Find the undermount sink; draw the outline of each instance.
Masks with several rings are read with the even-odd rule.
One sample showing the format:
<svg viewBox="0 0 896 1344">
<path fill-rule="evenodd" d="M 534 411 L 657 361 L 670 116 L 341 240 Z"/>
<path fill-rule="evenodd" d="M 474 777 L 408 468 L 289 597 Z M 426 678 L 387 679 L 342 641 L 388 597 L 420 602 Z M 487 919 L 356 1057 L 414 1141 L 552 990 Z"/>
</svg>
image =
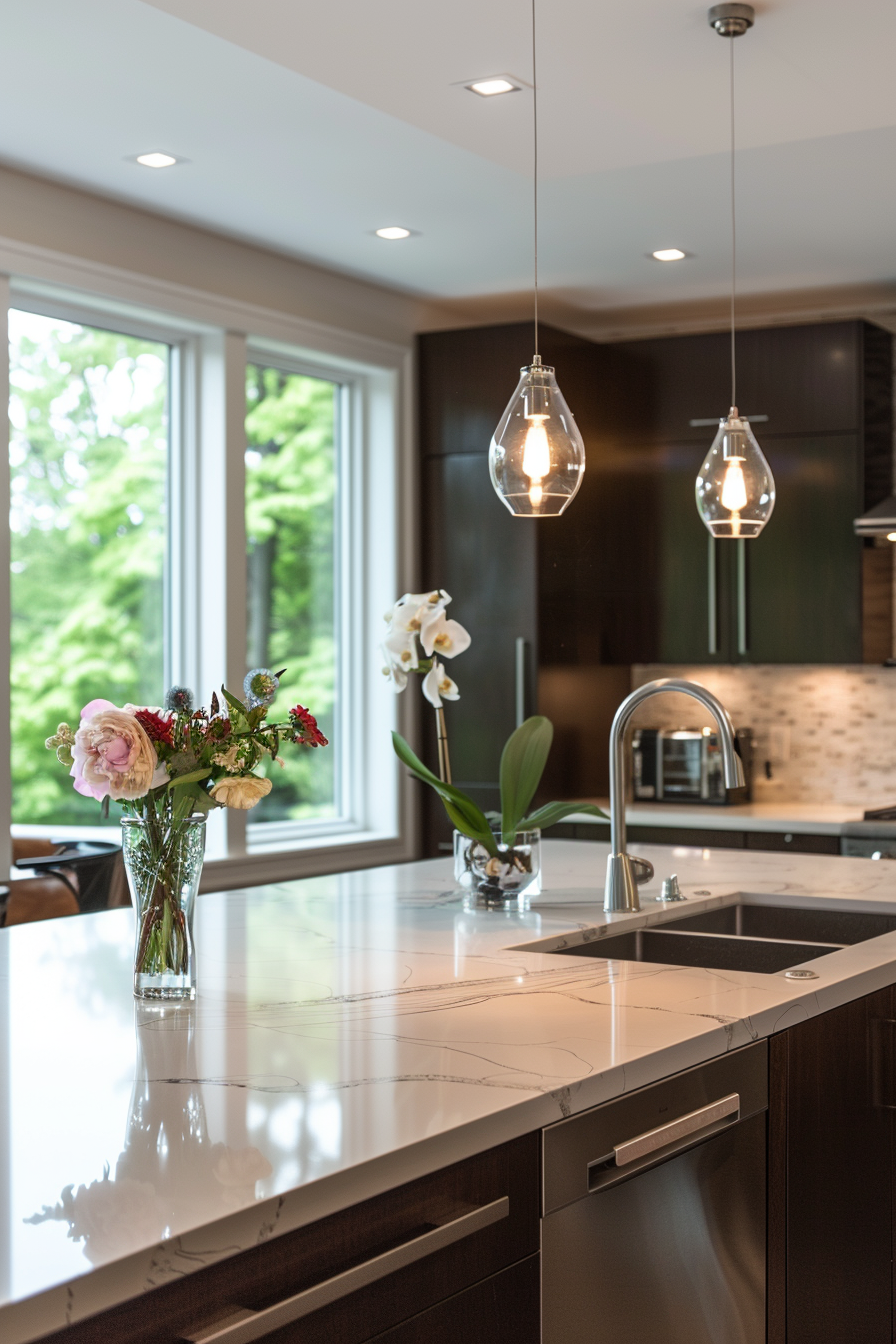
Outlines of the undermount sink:
<svg viewBox="0 0 896 1344">
<path fill-rule="evenodd" d="M 865 912 L 769 906 L 739 902 L 702 912 L 684 913 L 655 926 L 607 936 L 555 951 L 563 954 L 703 968 L 773 974 L 896 929 L 896 916 Z"/>
</svg>

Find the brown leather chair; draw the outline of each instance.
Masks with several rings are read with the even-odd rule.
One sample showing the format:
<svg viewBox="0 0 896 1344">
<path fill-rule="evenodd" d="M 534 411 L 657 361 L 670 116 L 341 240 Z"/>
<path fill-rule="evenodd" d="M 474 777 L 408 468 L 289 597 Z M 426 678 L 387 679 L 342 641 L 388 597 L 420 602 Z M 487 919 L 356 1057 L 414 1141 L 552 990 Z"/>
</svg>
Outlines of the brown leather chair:
<svg viewBox="0 0 896 1344">
<path fill-rule="evenodd" d="M 45 876 L 13 880 L 9 885 L 9 894 L 6 900 L 3 922 L 4 926 L 80 914 L 80 909 L 76 895 L 59 874 L 49 874 Z"/>
<path fill-rule="evenodd" d="M 4 926 L 67 916 L 80 913 L 78 894 L 79 887 L 77 875 L 73 869 L 67 868 L 28 878 L 13 879 L 10 883 L 5 903 Z M 12 856 L 14 865 L 32 858 L 46 858 L 56 853 L 63 847 L 57 842 L 45 839 L 12 837 Z"/>
</svg>

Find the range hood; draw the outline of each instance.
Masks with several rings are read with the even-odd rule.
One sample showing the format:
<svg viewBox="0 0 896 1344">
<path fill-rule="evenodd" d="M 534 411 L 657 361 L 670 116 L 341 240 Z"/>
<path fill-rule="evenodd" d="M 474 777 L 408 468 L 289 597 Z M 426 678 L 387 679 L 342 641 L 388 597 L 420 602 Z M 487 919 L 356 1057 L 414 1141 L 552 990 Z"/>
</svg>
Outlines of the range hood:
<svg viewBox="0 0 896 1344">
<path fill-rule="evenodd" d="M 896 495 L 892 494 L 862 515 L 854 520 L 854 532 L 860 536 L 885 536 L 891 533 L 896 533 Z"/>
</svg>

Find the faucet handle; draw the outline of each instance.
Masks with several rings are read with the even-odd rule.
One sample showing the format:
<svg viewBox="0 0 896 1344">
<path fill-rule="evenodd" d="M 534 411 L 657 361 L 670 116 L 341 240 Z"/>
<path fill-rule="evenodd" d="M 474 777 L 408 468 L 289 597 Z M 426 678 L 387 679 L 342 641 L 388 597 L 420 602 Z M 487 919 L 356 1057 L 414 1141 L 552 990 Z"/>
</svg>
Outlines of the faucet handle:
<svg viewBox="0 0 896 1344">
<path fill-rule="evenodd" d="M 650 862 L 643 858 L 627 855 L 628 862 L 631 868 L 632 878 L 636 885 L 643 885 L 650 882 L 653 878 L 655 873 L 654 867 Z"/>
</svg>

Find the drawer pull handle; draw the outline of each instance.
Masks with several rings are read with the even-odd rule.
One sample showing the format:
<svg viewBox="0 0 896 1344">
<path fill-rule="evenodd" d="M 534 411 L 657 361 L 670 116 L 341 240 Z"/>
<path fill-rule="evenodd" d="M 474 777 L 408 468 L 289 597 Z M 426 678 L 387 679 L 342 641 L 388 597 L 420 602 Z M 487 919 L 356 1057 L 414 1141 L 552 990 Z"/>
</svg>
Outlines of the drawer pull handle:
<svg viewBox="0 0 896 1344">
<path fill-rule="evenodd" d="M 644 1157 L 681 1139 L 695 1134 L 729 1116 L 740 1116 L 740 1094 L 734 1093 L 614 1147 L 616 1167 L 621 1167 Z"/>
<path fill-rule="evenodd" d="M 509 1216 L 509 1198 L 504 1196 L 332 1277 L 261 1311 L 255 1312 L 233 1307 L 227 1316 L 180 1338 L 192 1344 L 246 1344 L 301 1318 L 483 1229 Z"/>
</svg>

